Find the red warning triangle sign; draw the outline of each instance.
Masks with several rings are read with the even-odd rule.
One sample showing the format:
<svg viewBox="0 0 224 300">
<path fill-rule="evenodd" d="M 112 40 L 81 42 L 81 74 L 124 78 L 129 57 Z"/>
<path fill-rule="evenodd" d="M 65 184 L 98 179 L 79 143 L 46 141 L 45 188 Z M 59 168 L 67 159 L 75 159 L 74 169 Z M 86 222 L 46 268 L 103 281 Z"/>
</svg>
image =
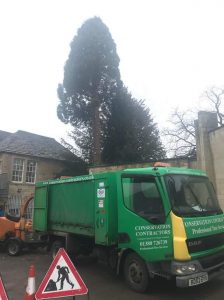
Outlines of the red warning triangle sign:
<svg viewBox="0 0 224 300">
<path fill-rule="evenodd" d="M 35 296 L 37 300 L 64 297 L 68 296 L 83 295 L 88 293 L 88 289 L 82 279 L 66 252 L 63 248 L 60 248 L 50 267 L 38 289 Z"/>
<path fill-rule="evenodd" d="M 8 300 L 8 299 L 4 286 L 3 282 L 0 276 L 0 300 Z"/>
</svg>

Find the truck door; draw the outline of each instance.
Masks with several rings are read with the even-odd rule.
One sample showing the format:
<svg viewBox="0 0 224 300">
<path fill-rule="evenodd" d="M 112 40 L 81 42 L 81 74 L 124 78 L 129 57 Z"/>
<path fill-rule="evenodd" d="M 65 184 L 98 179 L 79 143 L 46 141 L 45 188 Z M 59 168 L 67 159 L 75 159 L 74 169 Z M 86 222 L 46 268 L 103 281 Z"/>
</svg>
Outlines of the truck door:
<svg viewBox="0 0 224 300">
<path fill-rule="evenodd" d="M 145 174 L 137 174 L 131 175 L 127 174 L 123 174 L 121 179 L 122 183 L 122 198 L 119 202 L 119 215 L 118 219 L 119 235 L 119 248 L 129 248 L 138 253 L 145 261 L 161 261 L 169 259 L 173 256 L 173 247 L 171 221 L 169 211 L 163 191 L 158 178 Z"/>
<path fill-rule="evenodd" d="M 47 230 L 47 208 L 48 200 L 47 202 L 48 192 L 48 186 L 42 186 L 40 187 L 36 187 L 35 191 L 34 208 L 34 229 L 38 231 L 43 231 Z"/>
<path fill-rule="evenodd" d="M 108 179 L 104 178 L 103 179 L 99 179 L 95 181 L 95 243 L 98 244 L 106 245 L 108 242 L 108 199 L 109 195 L 108 190 L 107 180 Z"/>
</svg>

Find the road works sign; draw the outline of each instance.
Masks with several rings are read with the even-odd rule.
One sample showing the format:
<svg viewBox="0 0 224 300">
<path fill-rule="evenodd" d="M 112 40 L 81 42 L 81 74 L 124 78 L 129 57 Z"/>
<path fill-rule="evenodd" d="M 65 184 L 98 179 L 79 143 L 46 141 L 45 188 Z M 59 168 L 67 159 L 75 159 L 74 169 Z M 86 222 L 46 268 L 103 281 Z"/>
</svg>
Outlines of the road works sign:
<svg viewBox="0 0 224 300">
<path fill-rule="evenodd" d="M 69 296 L 83 295 L 88 293 L 88 290 L 82 279 L 66 252 L 62 247 L 58 252 L 49 269 L 38 289 L 35 296 L 37 300 L 46 299 L 57 298 Z"/>
<path fill-rule="evenodd" d="M 0 300 L 8 300 L 8 299 L 4 286 L 3 282 L 0 276 Z"/>
</svg>

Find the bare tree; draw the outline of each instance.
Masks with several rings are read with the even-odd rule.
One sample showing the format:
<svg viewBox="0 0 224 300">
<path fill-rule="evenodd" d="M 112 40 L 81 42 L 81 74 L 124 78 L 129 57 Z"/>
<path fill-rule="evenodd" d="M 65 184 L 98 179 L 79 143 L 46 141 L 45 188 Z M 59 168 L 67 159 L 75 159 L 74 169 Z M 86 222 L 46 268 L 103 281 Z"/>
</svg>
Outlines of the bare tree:
<svg viewBox="0 0 224 300">
<path fill-rule="evenodd" d="M 196 137 L 195 132 L 194 121 L 197 117 L 197 113 L 190 110 L 182 111 L 180 111 L 177 107 L 171 114 L 169 121 L 170 127 L 164 129 L 162 133 L 165 140 L 166 147 L 168 152 L 172 156 L 178 157 L 183 156 L 190 156 L 188 157 L 196 156 Z M 224 88 L 217 87 L 213 86 L 207 90 L 203 93 L 202 98 L 203 104 L 207 111 L 211 111 L 217 113 L 218 126 L 224 126 L 224 114 L 221 112 L 224 111 Z"/>
<path fill-rule="evenodd" d="M 218 124 L 219 126 L 223 126 L 224 124 L 224 114 L 220 111 L 223 109 L 224 103 L 224 88 L 221 88 L 213 86 L 214 87 L 212 87 L 203 93 L 203 95 L 208 101 L 211 107 L 211 110 L 216 112 L 217 114 Z"/>
<path fill-rule="evenodd" d="M 171 156 L 178 157 L 182 156 L 195 157 L 196 153 L 196 142 L 194 122 L 195 117 L 195 113 L 189 110 L 185 111 L 180 111 L 177 107 L 172 113 L 170 118 L 168 122 L 170 123 L 171 127 L 163 129 L 162 133 L 164 138 L 167 145 L 167 149 Z"/>
</svg>

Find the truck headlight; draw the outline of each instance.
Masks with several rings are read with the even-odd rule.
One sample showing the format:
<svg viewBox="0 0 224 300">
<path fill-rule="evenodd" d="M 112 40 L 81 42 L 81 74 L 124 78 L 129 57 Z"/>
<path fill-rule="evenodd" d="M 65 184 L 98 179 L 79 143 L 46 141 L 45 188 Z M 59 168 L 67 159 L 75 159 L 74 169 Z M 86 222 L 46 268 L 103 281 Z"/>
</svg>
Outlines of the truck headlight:
<svg viewBox="0 0 224 300">
<path fill-rule="evenodd" d="M 180 275 L 184 275 L 194 273 L 197 271 L 197 266 L 194 264 L 178 264 L 180 265 L 176 265 L 175 272 L 176 270 L 176 274 Z"/>
</svg>

